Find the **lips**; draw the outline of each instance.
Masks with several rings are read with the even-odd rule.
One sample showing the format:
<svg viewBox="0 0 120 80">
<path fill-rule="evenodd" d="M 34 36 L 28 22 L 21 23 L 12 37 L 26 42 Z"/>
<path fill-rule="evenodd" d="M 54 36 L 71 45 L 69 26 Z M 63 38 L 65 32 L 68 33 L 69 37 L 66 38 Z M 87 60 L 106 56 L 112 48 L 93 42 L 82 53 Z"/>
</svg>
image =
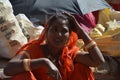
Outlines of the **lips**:
<svg viewBox="0 0 120 80">
<path fill-rule="evenodd" d="M 61 38 L 56 38 L 54 39 L 55 41 L 56 42 L 60 43 L 63 42 L 63 39 Z"/>
</svg>

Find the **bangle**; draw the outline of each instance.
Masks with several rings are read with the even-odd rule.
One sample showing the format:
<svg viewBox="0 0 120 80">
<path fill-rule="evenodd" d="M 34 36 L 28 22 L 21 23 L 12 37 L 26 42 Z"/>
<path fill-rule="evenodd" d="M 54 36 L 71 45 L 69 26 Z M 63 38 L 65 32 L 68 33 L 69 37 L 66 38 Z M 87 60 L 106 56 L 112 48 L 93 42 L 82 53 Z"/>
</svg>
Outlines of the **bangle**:
<svg viewBox="0 0 120 80">
<path fill-rule="evenodd" d="M 12 78 L 12 76 L 8 76 L 4 74 L 4 69 L 0 69 L 0 80 L 4 80 L 6 78 Z"/>
<path fill-rule="evenodd" d="M 25 70 L 26 71 L 30 71 L 31 70 L 30 67 L 30 59 L 23 59 L 22 63 L 23 61 L 23 66 Z"/>
<path fill-rule="evenodd" d="M 95 41 L 91 40 L 90 40 L 88 44 L 87 44 L 85 48 L 88 50 L 96 46 L 97 45 Z"/>
</svg>

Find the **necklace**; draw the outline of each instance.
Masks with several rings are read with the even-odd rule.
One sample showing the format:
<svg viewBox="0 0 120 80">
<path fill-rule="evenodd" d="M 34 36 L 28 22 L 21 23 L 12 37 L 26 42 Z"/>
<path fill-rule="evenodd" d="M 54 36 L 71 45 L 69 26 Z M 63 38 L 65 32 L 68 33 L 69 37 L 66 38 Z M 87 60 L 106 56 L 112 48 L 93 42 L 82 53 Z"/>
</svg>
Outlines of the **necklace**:
<svg viewBox="0 0 120 80">
<path fill-rule="evenodd" d="M 44 47 L 42 47 L 44 51 L 46 58 L 48 58 L 51 62 L 53 62 L 53 64 L 55 64 L 57 66 L 59 65 L 59 58 L 60 58 L 60 54 L 59 53 L 58 54 L 56 53 L 57 55 L 55 55 L 54 53 L 56 52 L 51 50 L 50 48 L 48 48 L 48 46 L 44 46 Z M 54 55 L 53 54 L 54 54 Z"/>
</svg>

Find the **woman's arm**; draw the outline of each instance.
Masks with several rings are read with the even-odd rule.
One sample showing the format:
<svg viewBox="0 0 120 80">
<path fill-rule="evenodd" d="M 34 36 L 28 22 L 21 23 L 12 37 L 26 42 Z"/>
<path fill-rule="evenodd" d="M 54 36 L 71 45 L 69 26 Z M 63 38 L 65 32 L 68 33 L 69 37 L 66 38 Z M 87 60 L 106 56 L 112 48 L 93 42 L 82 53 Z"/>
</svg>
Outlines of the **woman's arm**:
<svg viewBox="0 0 120 80">
<path fill-rule="evenodd" d="M 8 76 L 14 76 L 15 75 L 26 71 L 24 67 L 23 61 L 24 59 L 28 59 L 29 58 L 24 55 L 25 53 L 25 51 L 23 51 L 22 54 L 19 54 L 15 56 L 15 57 L 10 60 L 4 69 L 4 74 Z M 57 74 L 57 76 L 53 78 L 59 79 L 60 80 L 61 78 L 61 76 L 59 70 L 57 68 L 49 59 L 45 58 L 39 58 L 37 59 L 30 59 L 30 69 L 32 70 L 40 68 L 41 66 L 45 66 L 48 70 L 49 75 L 48 73 L 48 75 L 52 77 L 54 77 L 52 76 Z"/>
<path fill-rule="evenodd" d="M 23 59 L 28 59 L 28 57 L 24 55 L 25 53 L 25 51 L 22 51 L 21 54 L 19 54 L 12 58 L 8 63 L 4 69 L 4 71 L 5 75 L 12 76 L 19 73 L 24 72 L 25 72 L 24 66 L 23 63 Z M 46 59 L 31 59 L 30 61 L 30 65 L 31 69 L 36 69 L 42 65 L 45 65 L 43 64 L 45 60 Z M 36 66 L 33 66 L 34 65 Z"/>
<path fill-rule="evenodd" d="M 95 67 L 96 67 L 104 63 L 105 61 L 102 55 L 102 54 L 97 53 L 93 52 L 92 53 L 88 52 L 80 52 L 82 53 L 78 53 L 75 58 L 74 61 L 75 62 L 79 62 L 88 66 Z"/>
<path fill-rule="evenodd" d="M 71 15 L 67 13 L 63 13 L 66 14 L 68 16 L 75 26 L 75 31 L 78 35 L 78 37 L 82 39 L 84 42 L 87 48 L 88 48 L 90 49 L 86 49 L 89 51 L 82 54 L 77 54 L 76 58 L 75 59 L 76 62 L 79 62 L 85 64 L 89 66 L 97 66 L 103 63 L 104 62 L 105 62 L 104 58 L 101 52 L 98 47 L 88 34 L 87 34 L 77 21 L 74 16 Z"/>
<path fill-rule="evenodd" d="M 81 54 L 83 55 L 79 54 L 77 55 L 76 60 L 76 61 L 80 62 L 89 66 L 97 66 L 105 62 L 104 58 L 100 50 L 97 45 L 90 37 L 82 28 L 81 30 L 81 28 L 79 25 L 80 28 L 77 29 L 78 36 L 83 40 L 86 46 L 90 44 L 91 44 L 91 48 L 87 49 L 88 51 L 88 52 Z"/>
</svg>

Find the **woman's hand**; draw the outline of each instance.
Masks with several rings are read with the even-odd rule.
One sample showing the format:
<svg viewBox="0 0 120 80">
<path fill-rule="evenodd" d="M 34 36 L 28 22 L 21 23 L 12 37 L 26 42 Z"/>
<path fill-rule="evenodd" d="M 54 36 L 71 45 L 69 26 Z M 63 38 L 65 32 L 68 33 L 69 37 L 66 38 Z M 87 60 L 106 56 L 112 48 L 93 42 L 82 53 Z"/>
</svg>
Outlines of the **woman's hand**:
<svg viewBox="0 0 120 80">
<path fill-rule="evenodd" d="M 46 58 L 45 61 L 45 63 L 48 69 L 48 75 L 52 77 L 56 80 L 62 80 L 61 74 L 60 73 L 58 69 L 50 60 Z"/>
<path fill-rule="evenodd" d="M 68 18 L 70 21 L 71 26 L 72 24 L 73 29 L 79 36 L 80 39 L 81 37 L 82 36 L 78 34 L 83 34 L 84 32 L 84 30 L 83 29 L 75 18 L 74 16 L 66 12 L 63 12 L 63 14 L 64 14 L 69 17 Z"/>
<path fill-rule="evenodd" d="M 63 15 L 64 13 L 67 17 L 68 15 L 69 20 L 74 24 L 76 29 L 80 29 L 78 28 L 82 29 L 82 28 L 74 16 L 66 12 L 63 12 Z"/>
</svg>

